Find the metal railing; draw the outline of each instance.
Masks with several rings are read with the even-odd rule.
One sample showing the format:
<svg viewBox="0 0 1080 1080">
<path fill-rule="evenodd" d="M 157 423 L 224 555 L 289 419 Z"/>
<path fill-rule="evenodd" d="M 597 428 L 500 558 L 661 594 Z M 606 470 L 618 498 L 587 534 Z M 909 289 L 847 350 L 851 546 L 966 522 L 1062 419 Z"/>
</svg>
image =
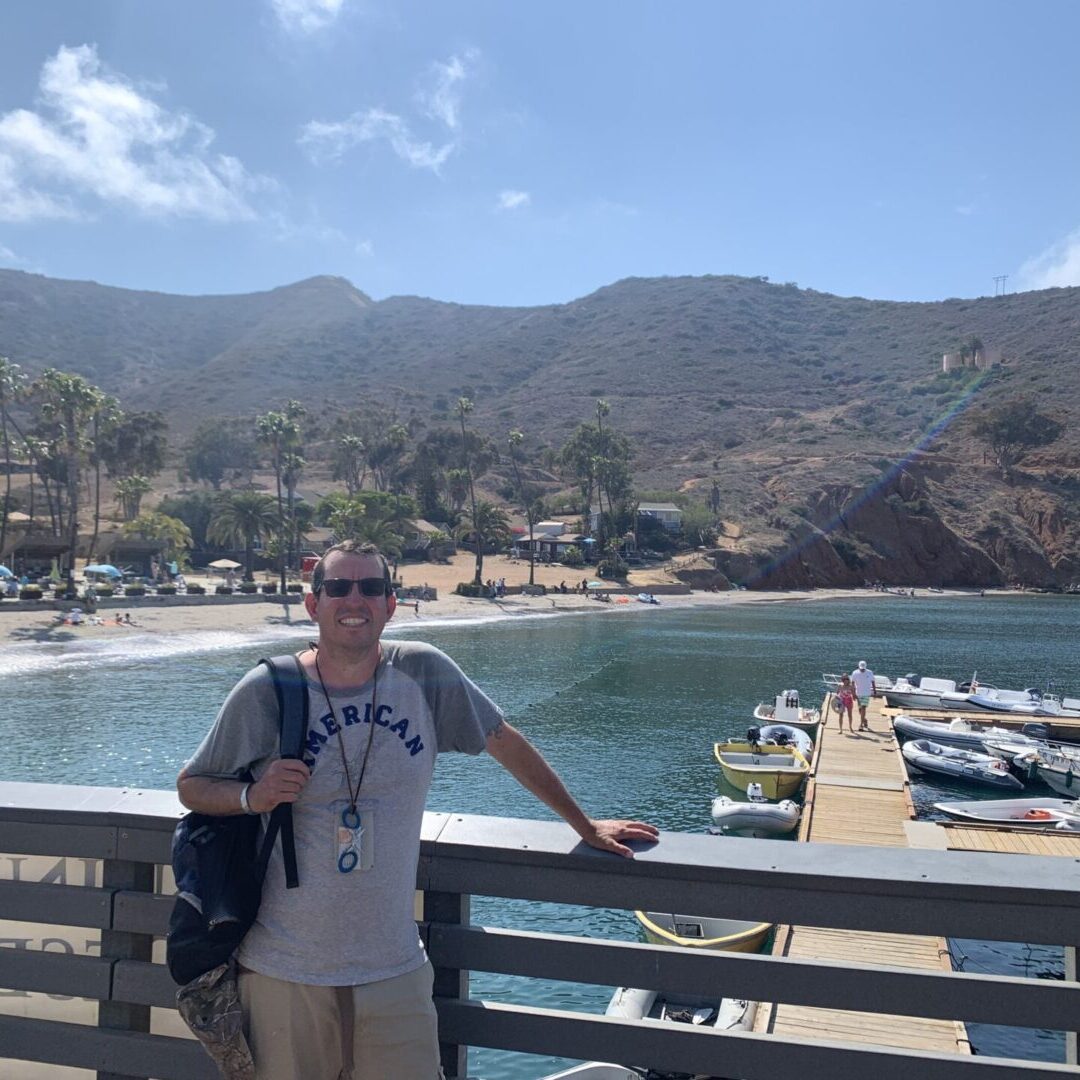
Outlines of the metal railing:
<svg viewBox="0 0 1080 1080">
<path fill-rule="evenodd" d="M 1080 928 L 1080 860 L 769 842 L 671 833 L 630 861 L 588 850 L 559 823 L 431 813 L 425 816 L 418 879 L 424 898 L 421 932 L 434 964 L 444 1066 L 448 1076 L 465 1077 L 468 1045 L 585 1059 L 618 1060 L 660 1070 L 765 1080 L 796 1070 L 803 1077 L 945 1080 L 988 1077 L 1047 1078 L 1079 1074 L 1070 1066 L 875 1046 L 871 1029 L 858 1044 L 714 1030 L 471 999 L 467 990 L 470 970 L 613 986 L 624 985 L 835 1009 L 1069 1031 L 1080 1017 L 1080 983 L 691 950 L 470 925 L 470 897 L 485 896 L 628 909 L 671 911 L 842 929 L 1072 945 Z M 151 1007 L 171 1008 L 175 989 L 164 967 L 152 959 L 153 943 L 165 930 L 173 901 L 161 884 L 179 804 L 170 793 L 8 783 L 0 789 L 0 919 L 101 931 L 100 956 L 0 947 L 0 986 L 10 990 L 90 998 L 97 1002 L 97 1024 L 0 1014 L 0 1057 L 95 1069 L 101 1078 L 156 1077 L 162 1080 L 209 1080 L 216 1072 L 195 1042 L 151 1032 Z M 55 858 L 53 874 L 24 873 L 28 856 Z M 64 881 L 63 861 L 79 860 L 85 885 Z"/>
</svg>

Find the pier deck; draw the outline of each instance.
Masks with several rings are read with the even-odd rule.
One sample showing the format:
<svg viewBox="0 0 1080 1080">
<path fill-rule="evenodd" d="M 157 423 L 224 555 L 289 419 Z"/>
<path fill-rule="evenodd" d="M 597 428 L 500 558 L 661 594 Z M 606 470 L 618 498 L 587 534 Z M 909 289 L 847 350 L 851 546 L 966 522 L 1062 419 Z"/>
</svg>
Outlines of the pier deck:
<svg viewBox="0 0 1080 1080">
<path fill-rule="evenodd" d="M 882 713 L 880 699 L 873 699 L 867 713 L 871 731 L 851 735 L 839 733 L 828 696 L 821 709 L 829 724 L 819 729 L 811 776 L 806 792 L 799 841 L 824 843 L 908 847 L 906 823 L 914 818 L 906 771 L 887 718 Z M 842 1039 L 910 1049 L 966 1054 L 971 1053 L 964 1025 L 950 1021 L 806 1007 L 781 1004 L 761 1008 L 754 1030 L 803 1039 Z M 779 928 L 773 951 L 775 955 L 929 969 L 949 969 L 949 956 L 944 939 L 913 935 L 872 933 L 794 926 Z"/>
</svg>

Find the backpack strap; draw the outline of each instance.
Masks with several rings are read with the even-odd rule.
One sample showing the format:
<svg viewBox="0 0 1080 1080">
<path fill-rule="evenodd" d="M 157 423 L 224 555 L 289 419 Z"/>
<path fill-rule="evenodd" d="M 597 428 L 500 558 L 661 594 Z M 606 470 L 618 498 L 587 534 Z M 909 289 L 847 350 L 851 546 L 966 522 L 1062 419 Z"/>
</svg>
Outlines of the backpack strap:
<svg viewBox="0 0 1080 1080">
<path fill-rule="evenodd" d="M 279 710 L 279 751 L 281 759 L 301 759 L 307 736 L 308 720 L 308 700 L 306 680 L 299 661 L 293 654 L 260 660 L 269 670 L 273 679 Z M 287 888 L 299 886 L 291 804 L 282 802 L 271 812 L 270 821 L 259 853 L 257 871 L 261 880 L 264 875 L 276 837 L 280 830 Z"/>
</svg>

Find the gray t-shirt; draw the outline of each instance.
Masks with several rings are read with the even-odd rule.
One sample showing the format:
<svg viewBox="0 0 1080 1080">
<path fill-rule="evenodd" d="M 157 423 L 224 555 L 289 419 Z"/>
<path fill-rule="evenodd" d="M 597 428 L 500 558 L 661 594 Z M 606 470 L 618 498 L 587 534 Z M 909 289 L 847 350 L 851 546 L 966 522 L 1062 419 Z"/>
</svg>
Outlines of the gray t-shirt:
<svg viewBox="0 0 1080 1080">
<path fill-rule="evenodd" d="M 318 985 L 354 985 L 395 977 L 420 967 L 425 959 L 414 920 L 413 901 L 422 817 L 437 752 L 479 753 L 504 715 L 443 652 L 420 642 L 384 642 L 376 677 L 354 692 L 331 695 L 333 713 L 319 686 L 308 680 L 309 729 L 305 756 L 312 775 L 293 810 L 300 887 L 286 890 L 279 842 L 271 858 L 257 921 L 244 939 L 237 959 L 249 969 L 283 980 Z M 212 728 L 185 768 L 192 775 L 231 777 L 249 768 L 257 780 L 279 755 L 278 709 L 270 674 L 262 664 L 243 677 L 225 701 Z M 341 750 L 342 743 L 354 790 L 370 740 L 370 756 L 357 803 L 363 825 L 359 834 L 340 827 L 349 799 Z M 359 864 L 347 874 L 338 869 L 341 855 Z"/>
</svg>

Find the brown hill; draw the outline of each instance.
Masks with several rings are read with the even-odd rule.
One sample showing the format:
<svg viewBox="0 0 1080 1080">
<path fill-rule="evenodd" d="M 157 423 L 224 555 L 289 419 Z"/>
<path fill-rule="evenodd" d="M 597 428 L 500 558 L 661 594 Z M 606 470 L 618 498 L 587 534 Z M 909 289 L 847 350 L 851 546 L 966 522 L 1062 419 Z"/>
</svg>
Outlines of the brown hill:
<svg viewBox="0 0 1080 1080">
<path fill-rule="evenodd" d="M 1080 289 L 1060 289 L 974 300 L 902 303 L 847 298 L 739 277 L 628 279 L 567 304 L 532 308 L 472 307 L 401 296 L 376 303 L 342 279 L 323 277 L 252 295 L 188 297 L 130 291 L 0 270 L 0 351 L 32 373 L 50 365 L 82 373 L 132 408 L 161 408 L 179 436 L 208 415 L 253 413 L 296 397 L 314 409 L 345 409 L 373 399 L 428 420 L 464 393 L 476 401 L 475 423 L 495 435 L 518 426 L 543 445 L 557 446 L 603 395 L 612 405 L 612 419 L 640 448 L 635 465 L 639 487 L 697 491 L 718 483 L 723 518 L 741 524 L 742 535 L 723 544 L 722 567 L 735 579 L 774 584 L 843 583 L 877 577 L 899 583 L 1065 582 L 1080 576 L 1077 529 L 1080 453 L 1080 369 L 1077 364 Z M 1067 427 L 1059 443 L 1032 455 L 1012 486 L 1002 483 L 965 430 L 970 407 L 1030 394 Z M 992 373 L 941 374 L 941 355 L 974 335 L 1002 351 L 1005 362 Z"/>
</svg>

